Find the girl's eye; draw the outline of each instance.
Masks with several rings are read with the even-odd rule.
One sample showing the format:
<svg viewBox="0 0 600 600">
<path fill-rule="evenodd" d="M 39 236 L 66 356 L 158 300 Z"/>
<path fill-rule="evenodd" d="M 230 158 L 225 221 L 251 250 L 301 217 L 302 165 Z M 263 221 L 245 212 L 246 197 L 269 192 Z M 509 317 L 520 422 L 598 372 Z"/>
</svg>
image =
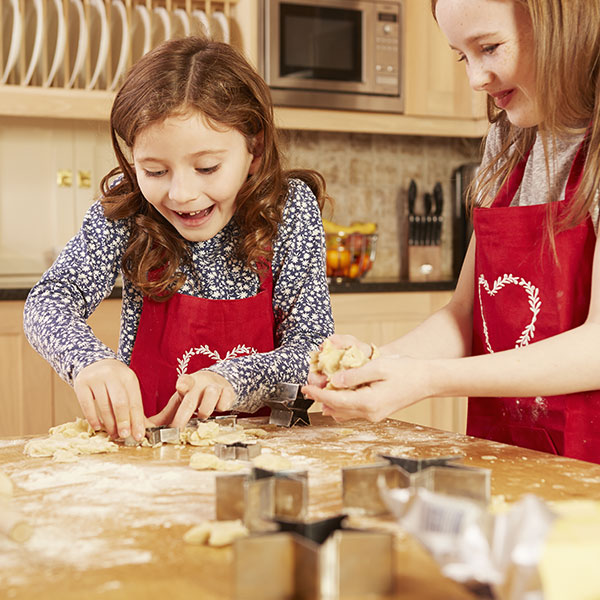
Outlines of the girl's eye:
<svg viewBox="0 0 600 600">
<path fill-rule="evenodd" d="M 166 170 L 151 171 L 144 168 L 144 172 L 146 176 L 151 177 L 159 177 L 165 174 Z"/>
<path fill-rule="evenodd" d="M 219 166 L 218 164 L 210 167 L 200 168 L 196 168 L 196 171 L 201 174 L 210 174 L 218 170 Z"/>
<path fill-rule="evenodd" d="M 459 52 L 457 61 L 460 62 L 466 61 L 466 56 L 464 54 L 460 53 Z"/>
<path fill-rule="evenodd" d="M 491 44 L 482 47 L 482 52 L 486 53 L 487 54 L 491 54 L 496 50 L 499 45 L 500 44 Z"/>
</svg>

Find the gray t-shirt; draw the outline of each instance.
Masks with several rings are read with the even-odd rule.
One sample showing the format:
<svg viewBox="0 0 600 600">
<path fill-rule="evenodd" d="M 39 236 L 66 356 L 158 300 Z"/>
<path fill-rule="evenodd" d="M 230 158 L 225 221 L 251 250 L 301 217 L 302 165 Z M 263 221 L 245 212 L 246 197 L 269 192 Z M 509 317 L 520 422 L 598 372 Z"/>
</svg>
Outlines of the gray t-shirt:
<svg viewBox="0 0 600 600">
<path fill-rule="evenodd" d="M 563 199 L 572 163 L 583 138 L 583 134 L 579 134 L 556 139 L 554 143 L 550 140 L 547 145 L 550 156 L 547 168 L 543 143 L 540 135 L 538 134 L 529 156 L 521 184 L 512 201 L 510 206 L 521 206 L 539 204 Z M 496 125 L 492 125 L 487 139 L 481 166 L 488 164 L 492 158 L 500 149 L 502 145 L 500 131 Z M 598 202 L 589 210 L 596 228 L 598 228 Z M 493 192 L 498 193 L 499 185 Z"/>
</svg>

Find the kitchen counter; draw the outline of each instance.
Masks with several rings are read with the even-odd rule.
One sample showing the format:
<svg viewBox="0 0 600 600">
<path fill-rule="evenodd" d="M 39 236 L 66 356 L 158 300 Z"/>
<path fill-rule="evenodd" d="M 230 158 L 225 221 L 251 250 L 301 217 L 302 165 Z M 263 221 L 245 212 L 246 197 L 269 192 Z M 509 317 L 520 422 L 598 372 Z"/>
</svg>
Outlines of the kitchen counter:
<svg viewBox="0 0 600 600">
<path fill-rule="evenodd" d="M 416 292 L 431 291 L 449 291 L 454 290 L 456 284 L 455 280 L 414 282 L 395 279 L 367 279 L 363 281 L 330 281 L 329 285 L 330 293 L 335 294 L 360 293 Z M 0 277 L 0 300 L 25 300 L 31 288 L 36 282 L 38 278 L 20 277 Z M 115 287 L 109 298 L 121 298 L 121 287 Z"/>
<path fill-rule="evenodd" d="M 191 526 L 214 517 L 215 471 L 193 471 L 188 465 L 190 455 L 198 448 L 165 445 L 160 448 L 120 448 L 117 453 L 84 457 L 72 463 L 56 463 L 44 458 L 29 458 L 23 455 L 24 438 L 0 440 L 0 468 L 8 474 L 15 485 L 14 502 L 36 529 L 31 539 L 20 546 L 0 536 L 0 579 L 5 597 L 15 599 L 42 597 L 47 600 L 104 599 L 111 600 L 148 597 L 214 599 L 232 598 L 233 549 L 186 545 L 181 538 Z M 265 428 L 269 435 L 261 442 L 264 448 L 289 457 L 295 467 L 309 472 L 309 519 L 323 518 L 341 513 L 341 467 L 374 462 L 380 453 L 425 457 L 461 454 L 463 464 L 491 469 L 492 494 L 511 502 L 530 492 L 548 500 L 587 498 L 600 500 L 600 466 L 392 420 L 376 424 L 361 422 L 340 425 L 316 413 L 311 427 L 287 429 L 268 425 L 265 418 L 242 419 L 244 426 Z M 474 597 L 463 588 L 442 576 L 434 562 L 420 545 L 403 533 L 393 521 L 379 519 L 379 524 L 395 531 L 397 600 L 468 600 Z"/>
</svg>

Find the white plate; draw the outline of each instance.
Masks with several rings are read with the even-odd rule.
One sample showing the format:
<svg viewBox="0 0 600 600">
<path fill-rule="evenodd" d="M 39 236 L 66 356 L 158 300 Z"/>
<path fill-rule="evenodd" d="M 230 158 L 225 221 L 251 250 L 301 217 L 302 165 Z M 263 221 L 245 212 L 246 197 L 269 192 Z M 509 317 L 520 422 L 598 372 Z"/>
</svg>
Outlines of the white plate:
<svg viewBox="0 0 600 600">
<path fill-rule="evenodd" d="M 98 81 L 101 74 L 105 70 L 109 44 L 109 36 L 107 18 L 104 1 L 100 0 L 89 0 L 91 9 L 89 17 L 89 33 L 90 55 L 91 63 L 94 67 L 92 76 L 86 87 L 88 89 L 92 89 Z"/>
<path fill-rule="evenodd" d="M 24 4 L 23 27 L 24 42 L 23 46 L 26 69 L 25 75 L 21 81 L 21 85 L 29 85 L 32 80 L 41 55 L 42 46 L 44 34 L 43 11 L 42 0 L 32 0 Z"/>
<path fill-rule="evenodd" d="M 186 11 L 180 8 L 176 8 L 173 12 L 172 27 L 172 35 L 171 37 L 175 38 L 186 37 L 190 36 L 191 31 L 191 27 L 190 20 Z"/>
<path fill-rule="evenodd" d="M 42 85 L 48 88 L 52 83 L 63 61 L 66 44 L 66 29 L 63 5 L 61 0 L 53 0 L 53 2 L 47 2 L 46 5 L 47 10 L 52 10 L 51 14 L 46 16 L 45 22 L 46 32 L 45 42 L 49 57 L 53 58 L 46 78 Z"/>
<path fill-rule="evenodd" d="M 20 51 L 23 29 L 22 16 L 19 7 L 18 0 L 3 1 L 2 22 L 2 28 L 3 54 L 7 57 L 6 62 L 3 66 L 2 76 L 0 82 L 5 85 L 16 63 Z"/>
<path fill-rule="evenodd" d="M 154 8 L 154 13 L 152 21 L 152 46 L 153 48 L 159 45 L 163 42 L 171 38 L 171 24 L 168 11 L 164 7 L 158 6 Z"/>
<path fill-rule="evenodd" d="M 137 4 L 132 14 L 131 39 L 132 63 L 136 62 L 151 49 L 151 21 L 150 14 L 146 6 Z"/>
<path fill-rule="evenodd" d="M 192 10 L 191 29 L 192 35 L 196 35 L 207 38 L 210 38 L 210 26 L 209 21 L 204 10 L 198 9 Z"/>
<path fill-rule="evenodd" d="M 222 11 L 216 11 L 211 14 L 211 25 L 210 29 L 212 34 L 212 39 L 226 43 L 230 43 L 230 28 L 228 19 Z"/>
<path fill-rule="evenodd" d="M 68 33 L 69 55 L 71 59 L 70 72 L 70 77 L 67 83 L 67 88 L 72 88 L 76 81 L 84 66 L 88 47 L 88 33 L 83 5 L 83 0 L 70 0 L 70 9 L 73 11 L 69 13 L 69 29 Z"/>
<path fill-rule="evenodd" d="M 129 31 L 126 8 L 122 0 L 112 0 L 111 25 L 111 45 L 113 61 L 113 74 L 113 78 L 109 86 L 109 90 L 114 90 L 117 86 L 126 68 L 129 48 Z M 121 21 L 119 27 L 114 27 L 117 20 Z M 120 39 L 120 46 L 118 43 Z"/>
</svg>

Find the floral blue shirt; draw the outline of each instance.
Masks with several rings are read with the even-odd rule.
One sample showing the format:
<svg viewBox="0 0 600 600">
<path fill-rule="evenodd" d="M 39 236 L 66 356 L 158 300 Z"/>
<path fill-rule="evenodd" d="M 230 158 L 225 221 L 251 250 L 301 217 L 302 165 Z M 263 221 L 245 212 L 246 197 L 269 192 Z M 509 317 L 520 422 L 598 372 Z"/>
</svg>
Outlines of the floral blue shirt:
<svg viewBox="0 0 600 600">
<path fill-rule="evenodd" d="M 25 334 L 32 345 L 51 365 L 64 380 L 71 384 L 81 369 L 101 359 L 117 358 L 129 365 L 141 313 L 143 297 L 123 276 L 121 324 L 118 355 L 96 338 L 86 321 L 103 299 L 111 293 L 121 272 L 121 259 L 130 235 L 129 220 L 107 220 L 100 202 L 95 202 L 86 214 L 82 227 L 31 291 L 25 304 L 24 319 Z M 273 249 L 272 267 L 276 349 L 270 352 L 237 357 L 214 364 L 209 369 L 220 374 L 230 382 L 237 394 L 234 410 L 253 412 L 259 408 L 278 382 L 303 383 L 307 377 L 310 353 L 334 330 L 325 267 L 324 236 L 319 208 L 311 189 L 299 179 L 289 182 L 288 197 Z M 193 265 L 180 267 L 187 279 L 179 293 L 211 299 L 238 299 L 257 295 L 260 285 L 259 277 L 235 257 L 235 243 L 240 231 L 234 219 L 212 239 L 201 242 L 189 242 Z"/>
</svg>

